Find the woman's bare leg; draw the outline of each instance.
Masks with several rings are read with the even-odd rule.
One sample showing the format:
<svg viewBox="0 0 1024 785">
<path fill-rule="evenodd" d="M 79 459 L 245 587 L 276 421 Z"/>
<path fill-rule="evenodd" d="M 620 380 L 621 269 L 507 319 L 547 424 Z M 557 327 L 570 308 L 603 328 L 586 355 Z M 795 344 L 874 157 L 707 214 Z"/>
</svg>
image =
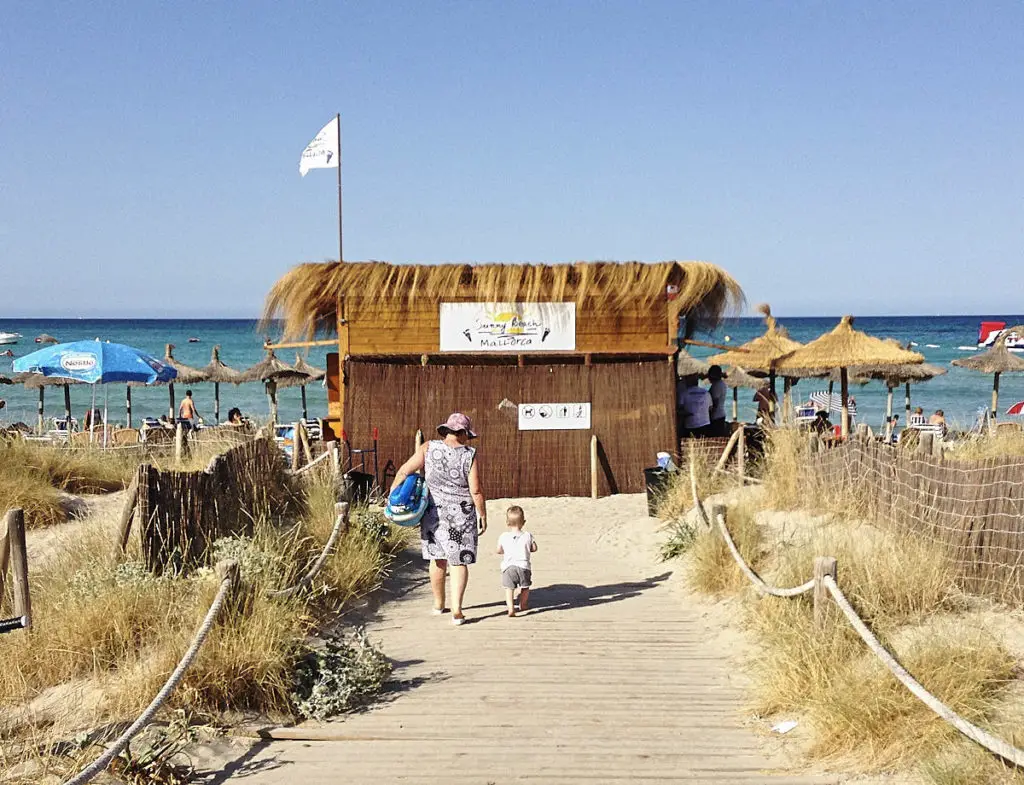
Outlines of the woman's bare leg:
<svg viewBox="0 0 1024 785">
<path fill-rule="evenodd" d="M 429 570 L 430 581 L 433 594 L 435 610 L 443 610 L 445 606 L 445 578 L 447 570 L 447 560 L 431 560 Z"/>
<path fill-rule="evenodd" d="M 452 610 L 454 618 L 463 618 L 462 609 L 463 599 L 468 582 L 468 567 L 465 565 L 452 565 L 450 569 L 451 573 L 453 601 L 452 602 Z"/>
</svg>

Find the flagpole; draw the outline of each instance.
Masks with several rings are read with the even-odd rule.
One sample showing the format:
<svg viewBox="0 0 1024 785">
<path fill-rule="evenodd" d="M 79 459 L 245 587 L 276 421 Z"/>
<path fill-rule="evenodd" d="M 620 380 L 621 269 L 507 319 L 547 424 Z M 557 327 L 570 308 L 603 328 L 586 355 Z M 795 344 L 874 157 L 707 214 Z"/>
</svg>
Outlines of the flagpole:
<svg viewBox="0 0 1024 785">
<path fill-rule="evenodd" d="M 337 131 L 338 153 L 337 179 L 338 197 L 338 218 L 339 262 L 343 261 L 343 241 L 342 218 L 342 185 L 341 166 L 342 162 L 341 151 L 341 136 L 340 113 L 336 114 Z"/>
</svg>

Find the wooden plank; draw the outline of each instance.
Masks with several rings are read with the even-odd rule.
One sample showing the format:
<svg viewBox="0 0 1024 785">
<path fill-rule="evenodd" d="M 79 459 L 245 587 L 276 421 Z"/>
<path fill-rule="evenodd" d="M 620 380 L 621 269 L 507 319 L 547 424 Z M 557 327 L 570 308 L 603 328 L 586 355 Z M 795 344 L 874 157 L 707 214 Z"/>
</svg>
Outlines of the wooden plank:
<svg viewBox="0 0 1024 785">
<path fill-rule="evenodd" d="M 28 563 L 25 533 L 25 522 L 23 509 L 17 508 L 7 512 L 5 517 L 7 534 L 10 551 L 10 559 L 14 606 L 15 616 L 25 617 L 25 628 L 30 629 L 32 625 L 32 618 Z"/>
<path fill-rule="evenodd" d="M 126 552 L 131 531 L 133 518 L 138 504 L 139 488 L 145 473 L 144 465 L 140 465 L 134 474 L 126 495 L 119 526 L 119 549 L 122 554 Z"/>
<path fill-rule="evenodd" d="M 8 531 L 7 514 L 0 522 L 0 607 L 3 604 L 5 583 L 9 561 L 10 553 L 10 541 Z"/>
</svg>

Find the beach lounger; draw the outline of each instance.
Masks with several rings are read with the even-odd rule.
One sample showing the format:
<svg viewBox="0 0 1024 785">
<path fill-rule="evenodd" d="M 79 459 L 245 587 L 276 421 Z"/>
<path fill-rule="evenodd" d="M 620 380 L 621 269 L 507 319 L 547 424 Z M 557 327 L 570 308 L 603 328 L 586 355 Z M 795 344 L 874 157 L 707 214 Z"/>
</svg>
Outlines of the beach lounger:
<svg viewBox="0 0 1024 785">
<path fill-rule="evenodd" d="M 112 431 L 110 443 L 114 446 L 128 446 L 140 444 L 140 434 L 138 430 L 133 428 L 120 428 Z"/>
</svg>

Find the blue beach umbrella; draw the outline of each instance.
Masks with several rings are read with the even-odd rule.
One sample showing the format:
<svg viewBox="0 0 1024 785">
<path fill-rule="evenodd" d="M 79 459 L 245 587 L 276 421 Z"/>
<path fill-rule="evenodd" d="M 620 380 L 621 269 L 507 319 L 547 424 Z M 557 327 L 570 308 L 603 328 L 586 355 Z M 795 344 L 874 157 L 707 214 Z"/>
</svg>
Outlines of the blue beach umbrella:
<svg viewBox="0 0 1024 785">
<path fill-rule="evenodd" d="M 152 384 L 158 382 L 169 382 L 177 376 L 176 370 L 138 349 L 127 345 L 97 341 L 80 341 L 49 346 L 14 360 L 14 372 L 37 373 L 47 377 L 59 377 L 93 385 L 112 383 L 131 383 Z"/>
</svg>

